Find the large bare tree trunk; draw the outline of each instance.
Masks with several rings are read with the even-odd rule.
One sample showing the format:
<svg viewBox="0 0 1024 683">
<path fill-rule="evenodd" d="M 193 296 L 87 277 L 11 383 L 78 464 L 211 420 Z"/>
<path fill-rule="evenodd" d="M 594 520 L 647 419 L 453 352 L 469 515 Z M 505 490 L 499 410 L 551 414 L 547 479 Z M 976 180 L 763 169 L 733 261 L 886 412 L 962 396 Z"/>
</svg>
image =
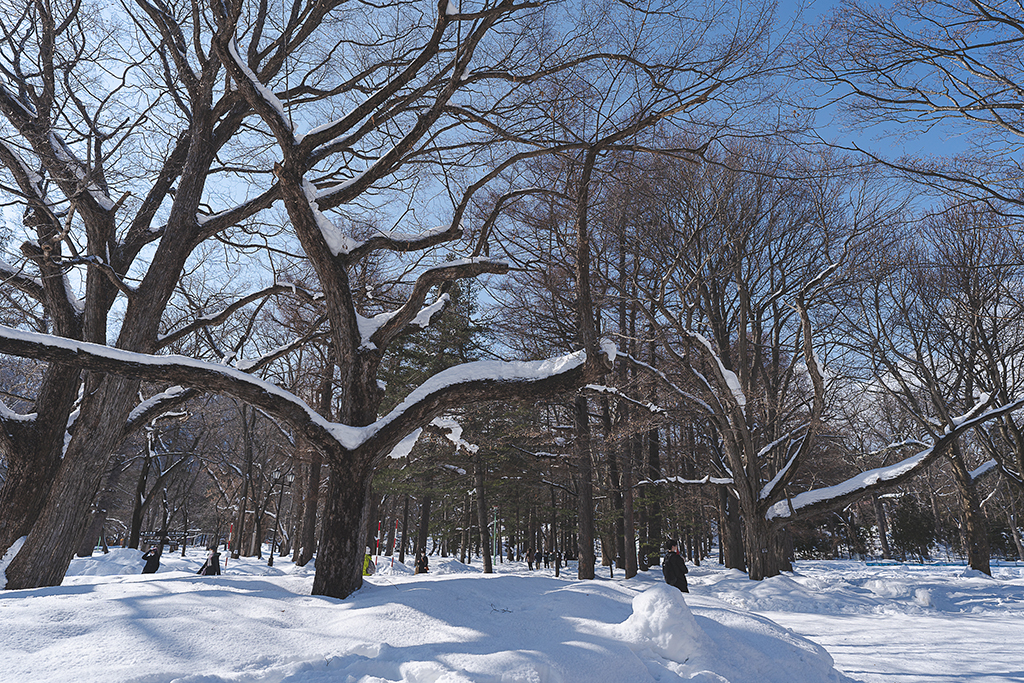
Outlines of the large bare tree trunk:
<svg viewBox="0 0 1024 683">
<path fill-rule="evenodd" d="M 955 443 L 949 451 L 949 458 L 964 520 L 964 533 L 968 562 L 971 568 L 991 575 L 990 560 L 990 550 L 986 518 L 981 508 L 976 485 L 965 465 L 959 445 Z"/>
<path fill-rule="evenodd" d="M 46 415 L 45 420 L 37 420 L 30 429 L 19 429 L 16 423 L 12 428 L 16 433 L 11 435 L 12 449 L 7 455 L 7 478 L 0 490 L 0 552 L 5 551 L 18 539 L 29 534 L 42 509 L 61 461 L 68 415 L 76 397 L 80 373 L 79 369 L 53 364 L 45 373 L 35 406 L 37 413 Z"/>
<path fill-rule="evenodd" d="M 340 598 L 345 598 L 362 586 L 362 564 L 350 559 L 364 555 L 366 522 L 369 512 L 369 495 L 372 473 L 338 463 L 332 463 L 329 467 L 329 481 L 323 516 L 323 523 L 312 594 Z"/>
<path fill-rule="evenodd" d="M 783 542 L 778 531 L 772 528 L 763 517 L 758 515 L 749 520 L 744 518 L 744 545 L 746 552 L 749 578 L 753 580 L 760 580 L 780 574 L 785 567 Z"/>
<path fill-rule="evenodd" d="M 8 589 L 31 588 L 60 585 L 89 520 L 85 512 L 92 503 L 105 474 L 110 455 L 119 440 L 131 400 L 137 393 L 139 381 L 106 375 L 101 381 L 93 379 L 86 388 L 92 399 L 85 404 L 75 427 L 90 438 L 74 439 L 65 454 L 45 502 L 24 546 L 8 567 L 6 572 Z"/>
<path fill-rule="evenodd" d="M 123 458 L 115 457 L 109 466 L 107 475 L 91 514 L 89 525 L 79 545 L 77 553 L 78 557 L 91 557 L 97 539 L 101 539 L 106 553 L 106 541 L 103 537 L 103 531 L 107 518 L 109 509 L 114 505 L 117 486 L 123 471 Z"/>
</svg>

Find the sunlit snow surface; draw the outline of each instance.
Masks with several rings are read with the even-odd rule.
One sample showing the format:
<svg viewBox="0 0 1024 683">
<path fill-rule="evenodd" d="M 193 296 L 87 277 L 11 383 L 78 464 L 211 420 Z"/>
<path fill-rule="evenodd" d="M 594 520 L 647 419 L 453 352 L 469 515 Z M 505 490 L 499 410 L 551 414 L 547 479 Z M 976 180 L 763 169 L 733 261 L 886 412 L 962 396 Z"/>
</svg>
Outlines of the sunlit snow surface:
<svg viewBox="0 0 1024 683">
<path fill-rule="evenodd" d="M 1024 567 L 996 567 L 992 579 L 960 567 L 870 566 L 856 562 L 800 562 L 796 572 L 757 583 L 715 565 L 690 568 L 690 595 L 666 588 L 657 569 L 627 581 L 601 567 L 598 581 L 576 582 L 574 567 L 555 580 L 551 568 L 529 572 L 522 563 L 497 564 L 494 576 L 452 560 L 431 557 L 431 573 L 419 576 L 383 557 L 381 571 L 345 601 L 310 596 L 313 567 L 299 568 L 280 558 L 272 569 L 259 559 L 230 560 L 222 577 L 197 577 L 204 553 L 166 554 L 159 573 L 142 576 L 141 552 L 117 549 L 106 556 L 75 560 L 62 587 L 0 592 L 0 682 L 266 683 L 403 682 L 416 683 L 622 683 L 650 681 L 690 681 L 696 683 L 850 683 L 947 683 L 1024 681 Z"/>
</svg>

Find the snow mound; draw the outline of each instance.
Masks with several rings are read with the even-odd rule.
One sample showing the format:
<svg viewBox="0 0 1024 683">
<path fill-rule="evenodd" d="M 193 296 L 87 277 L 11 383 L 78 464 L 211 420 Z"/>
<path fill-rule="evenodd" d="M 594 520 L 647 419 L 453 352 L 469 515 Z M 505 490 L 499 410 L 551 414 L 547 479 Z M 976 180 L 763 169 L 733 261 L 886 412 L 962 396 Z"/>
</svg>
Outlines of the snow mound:
<svg viewBox="0 0 1024 683">
<path fill-rule="evenodd" d="M 719 607 L 700 607 L 696 616 L 676 588 L 657 584 L 637 596 L 632 600 L 633 614 L 616 628 L 617 635 L 644 661 L 655 680 L 664 680 L 673 676 L 696 683 L 791 683 L 801 681 L 820 683 L 850 681 L 834 669 L 833 660 L 823 648 L 762 617 Z"/>
<path fill-rule="evenodd" d="M 665 585 L 655 585 L 632 599 L 633 614 L 620 627 L 621 639 L 636 646 L 634 650 L 648 649 L 669 660 L 684 663 L 712 645 L 700 628 L 678 589 Z"/>
<path fill-rule="evenodd" d="M 67 575 L 72 576 L 107 576 L 139 574 L 145 563 L 140 550 L 128 548 L 111 548 L 109 553 L 83 558 L 76 558 L 69 568 Z"/>
</svg>

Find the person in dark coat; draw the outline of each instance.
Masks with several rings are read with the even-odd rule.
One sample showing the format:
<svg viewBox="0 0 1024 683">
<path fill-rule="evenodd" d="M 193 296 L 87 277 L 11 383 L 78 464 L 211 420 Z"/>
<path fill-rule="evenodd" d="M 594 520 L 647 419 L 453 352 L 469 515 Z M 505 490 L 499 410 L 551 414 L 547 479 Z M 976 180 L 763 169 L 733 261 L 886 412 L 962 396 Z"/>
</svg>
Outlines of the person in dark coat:
<svg viewBox="0 0 1024 683">
<path fill-rule="evenodd" d="M 155 545 L 151 545 L 149 549 L 141 558 L 145 561 L 145 565 L 142 571 L 143 574 L 147 574 L 156 573 L 159 568 L 162 546 Z"/>
<path fill-rule="evenodd" d="M 417 555 L 415 562 L 415 574 L 428 573 L 428 562 L 426 554 L 420 551 Z"/>
<path fill-rule="evenodd" d="M 678 543 L 672 540 L 667 546 L 669 551 L 667 554 L 663 563 L 663 572 L 667 584 L 677 587 L 681 592 L 688 593 L 688 588 L 686 576 L 688 570 L 685 561 L 678 552 Z"/>
<path fill-rule="evenodd" d="M 215 549 L 211 549 L 205 562 L 196 574 L 208 576 L 221 574 L 220 561 L 220 553 Z"/>
</svg>

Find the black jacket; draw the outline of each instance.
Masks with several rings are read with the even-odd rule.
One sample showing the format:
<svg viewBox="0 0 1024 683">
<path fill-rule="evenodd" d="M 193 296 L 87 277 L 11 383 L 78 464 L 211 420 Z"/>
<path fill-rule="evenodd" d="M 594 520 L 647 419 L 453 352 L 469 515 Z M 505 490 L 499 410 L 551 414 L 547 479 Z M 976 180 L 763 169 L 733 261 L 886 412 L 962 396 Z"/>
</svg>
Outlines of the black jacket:
<svg viewBox="0 0 1024 683">
<path fill-rule="evenodd" d="M 160 563 L 160 558 L 161 554 L 155 547 L 146 552 L 142 557 L 146 562 L 146 563 L 142 571 L 143 574 L 154 573 L 158 570 Z"/>
<path fill-rule="evenodd" d="M 220 555 L 219 553 L 214 553 L 208 557 L 206 561 L 197 573 L 201 575 L 220 575 L 221 573 L 220 565 L 219 561 Z"/>
<path fill-rule="evenodd" d="M 663 565 L 663 571 L 665 579 L 668 584 L 676 587 L 683 592 L 688 592 L 686 576 L 688 570 L 685 562 L 679 553 L 675 552 L 669 552 L 666 556 Z"/>
</svg>

